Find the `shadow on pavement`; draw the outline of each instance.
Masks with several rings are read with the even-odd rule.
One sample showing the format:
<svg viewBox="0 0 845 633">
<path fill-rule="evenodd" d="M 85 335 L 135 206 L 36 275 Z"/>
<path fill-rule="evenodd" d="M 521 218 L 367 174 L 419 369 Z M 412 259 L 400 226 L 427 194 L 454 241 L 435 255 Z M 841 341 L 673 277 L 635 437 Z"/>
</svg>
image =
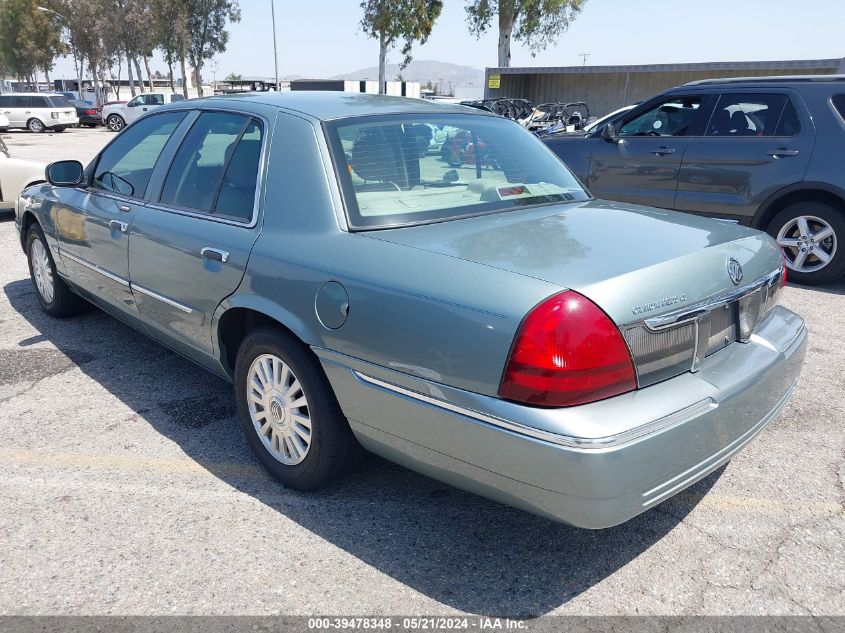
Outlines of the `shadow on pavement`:
<svg viewBox="0 0 845 633">
<path fill-rule="evenodd" d="M 55 320 L 41 312 L 29 280 L 19 280 L 4 286 L 10 304 L 40 333 L 19 343 L 19 355 L 32 343 L 47 340 L 86 374 L 116 396 L 161 434 L 178 443 L 185 453 L 226 483 L 246 493 L 385 574 L 450 607 L 482 615 L 530 617 L 546 614 L 593 586 L 648 549 L 677 525 L 718 480 L 721 470 L 648 513 L 615 528 L 591 532 L 561 525 L 443 485 L 373 456 L 357 473 L 327 491 L 305 494 L 287 490 L 266 475 L 250 452 L 237 421 L 231 386 L 95 308 L 73 320 Z"/>
</svg>

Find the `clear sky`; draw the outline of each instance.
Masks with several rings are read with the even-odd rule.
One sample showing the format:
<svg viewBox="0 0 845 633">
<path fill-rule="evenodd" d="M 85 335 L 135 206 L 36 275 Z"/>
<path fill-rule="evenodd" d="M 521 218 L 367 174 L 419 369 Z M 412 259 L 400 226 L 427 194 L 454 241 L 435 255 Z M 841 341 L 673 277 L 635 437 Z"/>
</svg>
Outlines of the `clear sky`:
<svg viewBox="0 0 845 633">
<path fill-rule="evenodd" d="M 841 0 L 639 0 L 587 0 L 585 10 L 556 44 L 532 58 L 528 51 L 514 43 L 512 65 L 564 66 L 583 63 L 579 53 L 589 53 L 588 65 L 801 59 L 845 57 L 845 2 Z M 275 0 L 280 75 L 300 75 L 313 78 L 326 77 L 377 65 L 378 43 L 365 37 L 358 25 L 360 14 L 359 0 Z M 273 76 L 273 57 L 270 0 L 241 0 L 242 21 L 229 27 L 231 37 L 227 52 L 217 57 L 217 79 L 233 72 L 244 75 Z M 478 41 L 467 32 L 463 0 L 444 0 L 444 10 L 427 45 L 415 47 L 414 57 L 479 67 L 496 66 L 496 35 L 494 31 Z M 72 61 L 58 60 L 53 77 L 74 77 Z M 389 62 L 399 62 L 402 56 L 395 50 L 389 57 Z M 164 63 L 157 58 L 152 67 L 167 72 Z M 210 67 L 204 73 L 206 80 L 213 79 Z"/>
</svg>

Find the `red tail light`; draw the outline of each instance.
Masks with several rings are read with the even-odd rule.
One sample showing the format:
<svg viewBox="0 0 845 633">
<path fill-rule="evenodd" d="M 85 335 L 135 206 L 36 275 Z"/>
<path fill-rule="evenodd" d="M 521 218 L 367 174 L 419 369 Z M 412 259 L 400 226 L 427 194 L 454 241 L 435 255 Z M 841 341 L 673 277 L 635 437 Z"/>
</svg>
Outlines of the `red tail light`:
<svg viewBox="0 0 845 633">
<path fill-rule="evenodd" d="M 85 111 L 85 114 L 90 115 L 95 115 L 99 112 L 95 109 L 89 109 Z"/>
<path fill-rule="evenodd" d="M 786 262 L 786 257 L 784 251 L 781 251 L 782 257 L 782 266 L 781 285 L 781 289 L 787 285 L 787 272 L 788 268 Z"/>
<path fill-rule="evenodd" d="M 573 291 L 567 291 L 551 297 L 532 310 L 520 325 L 498 393 L 502 398 L 542 406 L 568 406 L 587 403 L 636 389 L 636 380 L 630 353 L 620 332 L 613 322 L 600 308 L 583 296 Z"/>
</svg>

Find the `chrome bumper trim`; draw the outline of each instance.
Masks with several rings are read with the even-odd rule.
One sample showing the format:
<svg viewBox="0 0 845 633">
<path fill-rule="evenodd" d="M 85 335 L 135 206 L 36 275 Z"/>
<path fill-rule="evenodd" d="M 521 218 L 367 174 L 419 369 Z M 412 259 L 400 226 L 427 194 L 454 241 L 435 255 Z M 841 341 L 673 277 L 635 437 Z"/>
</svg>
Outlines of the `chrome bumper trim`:
<svg viewBox="0 0 845 633">
<path fill-rule="evenodd" d="M 498 427 L 510 432 L 562 446 L 587 450 L 605 449 L 622 445 L 642 437 L 686 422 L 719 406 L 710 398 L 701 400 L 673 413 L 620 434 L 598 438 L 583 438 L 561 435 L 548 432 L 447 402 L 364 374 L 356 370 L 352 370 L 353 375 L 360 381 L 405 397 L 413 399 L 483 423 Z"/>
<path fill-rule="evenodd" d="M 59 253 L 60 257 L 69 259 L 74 262 L 95 272 L 123 286 L 128 287 L 130 286 L 130 282 L 126 279 L 108 271 L 88 261 L 69 253 L 63 249 L 59 249 Z"/>
<path fill-rule="evenodd" d="M 675 326 L 698 317 L 702 314 L 736 301 L 744 296 L 762 288 L 770 286 L 782 273 L 782 269 L 778 268 L 767 275 L 750 284 L 726 293 L 712 297 L 699 303 L 659 316 L 643 319 L 644 326 L 653 331 L 658 331 L 662 329 Z"/>
</svg>

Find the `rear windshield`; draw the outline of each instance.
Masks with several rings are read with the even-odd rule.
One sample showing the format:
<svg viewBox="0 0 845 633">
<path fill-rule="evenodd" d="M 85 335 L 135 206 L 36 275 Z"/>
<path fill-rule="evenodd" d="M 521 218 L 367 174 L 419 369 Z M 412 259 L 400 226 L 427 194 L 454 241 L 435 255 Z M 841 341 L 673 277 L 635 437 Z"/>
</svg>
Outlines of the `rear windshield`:
<svg viewBox="0 0 845 633">
<path fill-rule="evenodd" d="M 325 124 L 350 224 L 354 228 L 382 228 L 445 220 L 486 213 L 501 212 L 533 205 L 587 200 L 589 196 L 559 159 L 535 137 L 515 123 L 504 118 L 470 114 L 440 115 L 385 115 L 336 120 Z"/>
</svg>

